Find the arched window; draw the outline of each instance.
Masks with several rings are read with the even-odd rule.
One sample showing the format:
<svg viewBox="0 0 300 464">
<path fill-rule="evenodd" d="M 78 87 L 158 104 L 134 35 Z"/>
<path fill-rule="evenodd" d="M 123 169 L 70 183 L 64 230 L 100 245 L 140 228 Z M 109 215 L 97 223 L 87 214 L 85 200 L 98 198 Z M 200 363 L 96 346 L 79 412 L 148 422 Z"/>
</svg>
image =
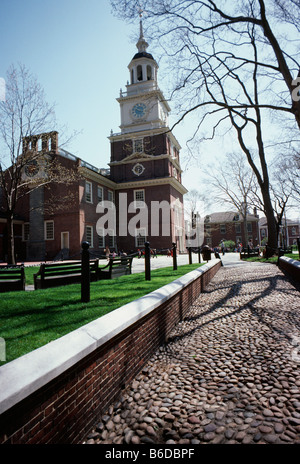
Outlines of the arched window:
<svg viewBox="0 0 300 464">
<path fill-rule="evenodd" d="M 152 70 L 150 65 L 147 65 L 147 80 L 151 80 L 152 78 Z"/>
<path fill-rule="evenodd" d="M 134 82 L 134 71 L 132 68 L 131 73 L 131 84 L 135 83 Z"/>
<path fill-rule="evenodd" d="M 142 81 L 143 80 L 143 76 L 142 67 L 143 66 L 139 65 L 137 67 L 137 79 L 138 81 Z"/>
</svg>

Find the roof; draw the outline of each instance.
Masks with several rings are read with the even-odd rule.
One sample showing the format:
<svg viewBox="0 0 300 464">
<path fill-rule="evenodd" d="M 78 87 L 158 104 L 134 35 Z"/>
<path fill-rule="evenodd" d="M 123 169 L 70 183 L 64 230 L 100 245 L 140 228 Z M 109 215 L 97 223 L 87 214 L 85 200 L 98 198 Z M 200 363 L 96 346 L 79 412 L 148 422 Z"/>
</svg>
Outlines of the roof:
<svg viewBox="0 0 300 464">
<path fill-rule="evenodd" d="M 208 215 L 205 216 L 205 222 L 210 223 L 222 223 L 238 221 L 243 221 L 243 217 L 242 216 L 239 212 L 235 211 L 229 211 L 225 212 L 220 212 L 212 213 Z M 258 217 L 253 214 L 248 214 L 247 216 L 247 220 L 250 221 L 258 221 L 259 219 Z M 239 220 L 234 218 L 238 216 L 239 214 Z M 206 218 L 210 218 L 207 221 Z"/>
<path fill-rule="evenodd" d="M 286 222 L 286 225 L 300 225 L 299 220 L 297 219 L 282 219 L 282 225 L 285 225 Z M 267 227 L 267 221 L 266 217 L 263 217 L 259 219 L 259 227 Z"/>
<path fill-rule="evenodd" d="M 152 60 L 155 61 L 152 55 L 151 54 L 144 51 L 145 52 L 140 52 L 136 53 L 132 59 L 133 60 L 139 59 L 142 58 L 147 58 Z"/>
</svg>

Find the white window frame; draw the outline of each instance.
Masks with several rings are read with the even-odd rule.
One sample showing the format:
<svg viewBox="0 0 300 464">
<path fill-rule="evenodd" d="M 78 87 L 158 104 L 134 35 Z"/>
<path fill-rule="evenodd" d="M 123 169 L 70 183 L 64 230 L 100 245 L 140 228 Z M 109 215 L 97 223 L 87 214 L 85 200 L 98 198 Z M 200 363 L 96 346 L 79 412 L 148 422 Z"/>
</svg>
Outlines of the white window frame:
<svg viewBox="0 0 300 464">
<path fill-rule="evenodd" d="M 137 189 L 139 190 L 134 190 L 134 204 L 135 208 L 140 208 L 145 207 L 145 189 Z M 137 198 L 138 196 L 142 191 L 142 198 Z"/>
<path fill-rule="evenodd" d="M 235 230 L 236 234 L 241 234 L 241 223 L 237 222 L 239 223 L 235 223 Z"/>
<path fill-rule="evenodd" d="M 114 191 L 112 190 L 108 190 L 107 193 L 107 197 L 108 201 L 114 204 Z M 111 199 L 110 197 L 111 195 Z"/>
<path fill-rule="evenodd" d="M 88 181 L 86 181 L 85 184 L 85 199 L 87 203 L 93 203 L 92 198 L 93 200 L 93 193 L 92 182 Z M 88 191 L 88 189 L 90 186 L 90 191 Z"/>
<path fill-rule="evenodd" d="M 98 237 L 99 248 L 105 248 L 105 241 L 104 228 L 99 228 L 97 229 Z"/>
<path fill-rule="evenodd" d="M 67 248 L 68 250 L 70 247 L 70 236 L 69 231 L 65 231 L 61 232 L 61 249 Z M 64 245 L 64 237 L 67 237 L 67 245 L 66 247 L 62 246 Z"/>
<path fill-rule="evenodd" d="M 135 234 L 135 246 L 138 248 L 143 247 L 146 241 L 147 241 L 146 228 L 138 228 L 140 229 L 136 229 Z"/>
<path fill-rule="evenodd" d="M 144 151 L 144 139 L 142 138 L 135 138 L 137 139 L 133 139 L 133 153 L 143 153 Z"/>
<path fill-rule="evenodd" d="M 44 239 L 47 241 L 54 240 L 54 221 L 52 220 L 46 220 L 48 221 L 44 221 Z M 49 230 L 48 227 L 49 225 L 53 225 L 52 226 L 50 230 L 51 234 L 49 234 Z"/>
<path fill-rule="evenodd" d="M 86 237 L 86 241 L 90 243 L 90 248 L 93 248 L 93 226 L 89 225 L 86 225 L 85 231 Z M 88 230 L 90 230 L 91 240 L 89 240 L 89 237 Z"/>
<path fill-rule="evenodd" d="M 226 234 L 226 224 L 220 224 L 220 233 L 222 234 Z"/>
<path fill-rule="evenodd" d="M 104 193 L 103 186 L 102 188 L 99 184 L 97 187 L 97 200 L 99 204 L 99 202 L 102 203 L 104 198 Z M 99 196 L 99 195 L 99 191 L 101 191 L 101 200 Z"/>
</svg>

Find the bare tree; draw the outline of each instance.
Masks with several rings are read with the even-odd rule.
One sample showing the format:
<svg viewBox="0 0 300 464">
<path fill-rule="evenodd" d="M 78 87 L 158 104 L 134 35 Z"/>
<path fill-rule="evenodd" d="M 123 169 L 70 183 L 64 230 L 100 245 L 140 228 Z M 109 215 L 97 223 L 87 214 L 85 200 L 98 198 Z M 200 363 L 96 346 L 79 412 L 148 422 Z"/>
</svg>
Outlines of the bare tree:
<svg viewBox="0 0 300 464">
<path fill-rule="evenodd" d="M 17 67 L 13 66 L 7 72 L 5 100 L 0 102 L 0 174 L 1 208 L 7 220 L 7 237 L 8 263 L 15 264 L 14 241 L 14 218 L 17 207 L 22 197 L 35 190 L 52 182 L 67 184 L 74 181 L 76 174 L 63 167 L 53 155 L 48 146 L 42 146 L 39 150 L 30 143 L 24 143 L 25 140 L 34 140 L 35 136 L 50 130 L 56 125 L 54 107 L 49 105 L 45 99 L 43 90 L 37 80 L 22 64 Z M 42 163 L 44 167 L 42 175 L 34 176 L 24 176 L 25 170 L 33 172 L 37 163 Z"/>
<path fill-rule="evenodd" d="M 237 154 L 227 154 L 221 169 L 213 169 L 205 172 L 207 177 L 206 183 L 209 187 L 210 191 L 210 197 L 214 199 L 217 204 L 233 206 L 243 217 L 245 238 L 247 243 L 248 240 L 247 216 L 250 209 L 257 212 L 261 211 L 265 215 L 266 213 L 262 196 L 254 174 L 250 167 L 248 166 L 241 152 Z M 276 223 L 277 242 L 284 215 L 288 208 L 294 206 L 292 202 L 292 194 L 293 190 L 288 178 L 287 171 L 283 167 L 281 163 L 277 161 L 270 168 L 270 189 L 272 206 Z"/>
<path fill-rule="evenodd" d="M 216 136 L 219 132 L 234 131 L 239 145 L 255 175 L 260 188 L 268 224 L 269 243 L 271 248 L 276 248 L 276 222 L 272 206 L 268 165 L 268 158 L 272 153 L 266 147 L 268 139 L 274 137 L 271 130 L 275 125 L 276 115 L 280 115 L 281 120 L 292 121 L 300 128 L 300 102 L 298 96 L 299 83 L 298 79 L 299 65 L 297 61 L 298 45 L 298 22 L 292 20 L 289 8 L 293 7 L 299 17 L 300 4 L 298 0 L 277 1 L 273 0 L 246 0 L 238 2 L 203 0 L 147 0 L 140 2 L 133 0 L 112 0 L 112 4 L 116 12 L 126 18 L 135 18 L 140 3 L 144 11 L 144 20 L 148 27 L 148 36 L 156 40 L 163 49 L 163 58 L 168 58 L 177 78 L 170 97 L 178 103 L 178 124 L 193 113 L 197 112 L 198 120 L 195 129 L 195 134 L 202 134 L 202 139 Z"/>
<path fill-rule="evenodd" d="M 219 169 L 204 170 L 207 177 L 206 184 L 210 191 L 210 195 L 217 204 L 233 206 L 237 212 L 239 212 L 243 219 L 244 226 L 245 242 L 248 243 L 248 234 L 247 215 L 248 217 L 250 207 L 253 207 L 253 194 L 257 189 L 257 185 L 255 176 L 253 172 L 246 162 L 245 159 L 241 153 L 235 153 L 231 154 L 227 154 L 224 161 Z"/>
<path fill-rule="evenodd" d="M 291 191 L 291 196 L 294 201 L 299 205 L 300 197 L 300 155 L 297 151 L 290 153 L 290 156 L 281 156 L 277 164 L 280 175 L 284 177 L 283 181 L 285 185 L 289 187 Z"/>
</svg>

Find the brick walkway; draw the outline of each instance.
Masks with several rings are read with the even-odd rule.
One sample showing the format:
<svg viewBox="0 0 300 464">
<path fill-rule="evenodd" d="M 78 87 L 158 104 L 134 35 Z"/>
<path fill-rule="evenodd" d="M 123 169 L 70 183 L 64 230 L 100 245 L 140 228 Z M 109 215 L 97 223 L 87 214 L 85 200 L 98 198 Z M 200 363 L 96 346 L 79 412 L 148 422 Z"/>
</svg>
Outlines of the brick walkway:
<svg viewBox="0 0 300 464">
<path fill-rule="evenodd" d="M 229 258 L 228 264 L 236 264 L 222 267 L 201 296 L 190 309 L 189 316 L 176 327 L 167 343 L 152 358 L 139 376 L 128 386 L 119 402 L 112 405 L 86 438 L 85 443 L 93 444 L 116 443 L 127 444 L 150 443 L 166 444 L 237 443 L 251 444 L 270 443 L 300 443 L 300 292 L 284 276 L 276 265 L 235 262 L 231 263 Z"/>
</svg>

